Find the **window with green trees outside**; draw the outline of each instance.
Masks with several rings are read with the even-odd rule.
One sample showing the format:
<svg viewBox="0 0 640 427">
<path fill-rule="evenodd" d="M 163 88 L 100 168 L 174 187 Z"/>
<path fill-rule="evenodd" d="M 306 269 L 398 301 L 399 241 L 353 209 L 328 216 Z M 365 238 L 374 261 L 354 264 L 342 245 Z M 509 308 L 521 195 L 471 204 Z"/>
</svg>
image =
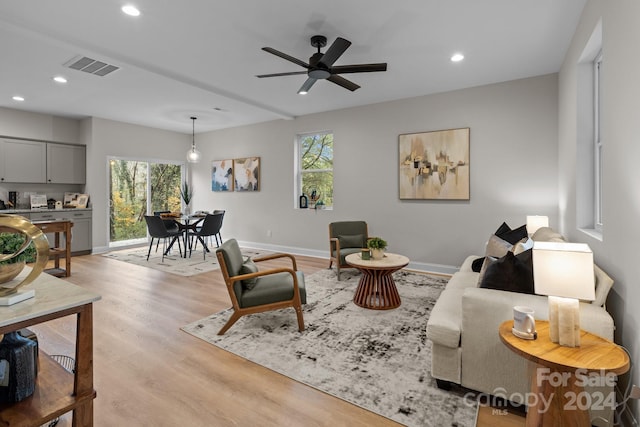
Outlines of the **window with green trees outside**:
<svg viewBox="0 0 640 427">
<path fill-rule="evenodd" d="M 333 133 L 329 132 L 323 133 L 303 134 L 298 136 L 298 162 L 297 169 L 298 173 L 297 192 L 299 197 L 303 192 L 308 198 L 311 203 L 311 195 L 314 193 L 317 199 L 316 204 L 316 208 L 333 208 L 333 154 L 334 142 Z"/>
</svg>

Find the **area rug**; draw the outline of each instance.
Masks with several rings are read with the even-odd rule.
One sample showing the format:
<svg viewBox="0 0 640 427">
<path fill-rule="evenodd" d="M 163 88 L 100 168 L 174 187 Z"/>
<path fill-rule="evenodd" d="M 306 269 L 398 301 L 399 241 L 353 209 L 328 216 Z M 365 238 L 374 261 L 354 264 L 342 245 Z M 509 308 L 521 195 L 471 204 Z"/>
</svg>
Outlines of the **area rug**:
<svg viewBox="0 0 640 427">
<path fill-rule="evenodd" d="M 216 270 L 220 268 L 213 248 L 204 260 L 201 249 L 192 253 L 191 257 L 183 258 L 177 250 L 173 250 L 166 256 L 162 260 L 162 247 L 155 253 L 155 244 L 148 261 L 147 258 L 148 247 L 120 250 L 103 254 L 103 256 L 121 261 L 162 271 L 168 273 L 184 276 L 191 276 Z M 241 248 L 243 255 L 253 258 L 258 256 L 267 254 L 269 252 L 246 248 Z"/>
<path fill-rule="evenodd" d="M 230 316 L 230 309 L 215 314 L 183 327 L 185 331 L 205 341 L 291 378 L 408 426 L 445 426 L 474 427 L 476 409 L 475 404 L 465 399 L 463 390 L 444 391 L 437 388 L 435 380 L 430 375 L 431 346 L 426 337 L 426 324 L 434 304 L 447 282 L 446 278 L 402 271 L 393 273 L 402 301 L 398 309 L 382 311 L 364 309 L 355 305 L 352 301 L 360 274 L 349 270 L 341 272 L 342 280 L 338 282 L 334 271 L 323 270 L 306 277 L 307 303 L 303 310 L 306 329 L 302 334 L 298 332 L 295 312 L 292 308 L 242 317 L 224 336 L 215 335 Z"/>
</svg>

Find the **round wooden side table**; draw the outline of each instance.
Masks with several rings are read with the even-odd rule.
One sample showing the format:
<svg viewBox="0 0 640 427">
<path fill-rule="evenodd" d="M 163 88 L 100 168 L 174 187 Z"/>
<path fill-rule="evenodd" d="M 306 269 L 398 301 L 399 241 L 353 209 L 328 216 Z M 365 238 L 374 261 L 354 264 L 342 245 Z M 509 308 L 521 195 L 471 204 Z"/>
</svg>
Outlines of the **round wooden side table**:
<svg viewBox="0 0 640 427">
<path fill-rule="evenodd" d="M 361 307 L 371 309 L 384 310 L 396 308 L 401 305 L 401 300 L 392 276 L 392 273 L 405 267 L 409 263 L 409 259 L 405 256 L 386 252 L 384 258 L 377 260 L 372 259 L 368 260 L 363 260 L 359 252 L 345 256 L 345 261 L 349 264 L 361 271 L 362 275 L 354 296 L 354 303 Z"/>
<path fill-rule="evenodd" d="M 536 320 L 537 340 L 527 340 L 516 337 L 512 332 L 513 320 L 509 320 L 502 323 L 499 328 L 500 339 L 507 347 L 519 355 L 536 364 L 531 376 L 531 393 L 537 399 L 531 399 L 537 404 L 527 407 L 526 427 L 541 426 L 590 426 L 589 409 L 584 403 L 592 399 L 585 392 L 583 385 L 586 381 L 584 377 L 588 372 L 596 372 L 606 375 L 610 373 L 618 375 L 626 373 L 630 366 L 629 356 L 621 347 L 610 341 L 597 335 L 581 330 L 580 339 L 581 347 L 566 347 L 550 341 L 549 334 L 549 325 L 547 321 Z"/>
</svg>

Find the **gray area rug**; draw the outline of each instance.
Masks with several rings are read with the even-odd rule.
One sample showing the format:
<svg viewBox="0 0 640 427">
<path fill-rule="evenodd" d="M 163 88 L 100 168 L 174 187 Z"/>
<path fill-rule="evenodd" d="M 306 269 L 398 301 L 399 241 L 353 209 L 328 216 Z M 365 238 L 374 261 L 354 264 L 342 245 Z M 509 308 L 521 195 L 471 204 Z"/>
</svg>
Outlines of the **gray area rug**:
<svg viewBox="0 0 640 427">
<path fill-rule="evenodd" d="M 216 334 L 230 316 L 230 309 L 215 314 L 183 327 L 183 330 L 214 345 L 301 382 L 408 426 L 447 426 L 474 427 L 476 407 L 463 398 L 464 391 L 456 390 L 447 392 L 437 388 L 435 380 L 430 375 L 431 346 L 426 337 L 426 323 L 434 304 L 447 282 L 447 278 L 401 271 L 393 274 L 403 303 L 398 309 L 383 311 L 363 309 L 355 305 L 352 300 L 360 275 L 352 270 L 343 271 L 341 282 L 336 281 L 335 271 L 323 270 L 305 277 L 308 304 L 303 308 L 306 330 L 299 334 L 294 309 L 289 309 L 244 316 L 222 338 Z"/>
<path fill-rule="evenodd" d="M 192 252 L 192 257 L 182 258 L 177 248 L 173 250 L 162 260 L 162 244 L 156 253 L 155 250 L 155 243 L 148 261 L 147 260 L 148 247 L 129 249 L 114 251 L 104 254 L 103 256 L 129 263 L 154 269 L 173 274 L 184 276 L 191 276 L 216 270 L 220 268 L 215 253 L 215 246 L 211 248 L 211 252 L 206 254 L 206 259 L 203 259 L 202 248 L 200 245 L 197 251 Z M 248 256 L 252 258 L 261 255 L 267 254 L 268 252 L 245 248 L 241 248 L 243 255 Z"/>
</svg>

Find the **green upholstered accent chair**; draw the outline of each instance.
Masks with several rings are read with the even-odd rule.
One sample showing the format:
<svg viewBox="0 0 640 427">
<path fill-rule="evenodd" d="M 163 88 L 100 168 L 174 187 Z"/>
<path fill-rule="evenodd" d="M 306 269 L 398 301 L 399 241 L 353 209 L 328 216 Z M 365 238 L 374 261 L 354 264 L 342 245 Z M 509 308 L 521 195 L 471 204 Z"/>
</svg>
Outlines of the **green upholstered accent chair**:
<svg viewBox="0 0 640 427">
<path fill-rule="evenodd" d="M 273 254 L 255 258 L 251 260 L 245 260 L 235 239 L 229 239 L 216 250 L 216 254 L 224 280 L 226 284 L 234 310 L 230 318 L 217 335 L 222 335 L 241 317 L 245 315 L 291 307 L 295 309 L 300 332 L 305 329 L 301 305 L 306 303 L 306 292 L 303 272 L 297 270 L 296 261 L 293 255 L 282 253 Z M 275 268 L 259 270 L 255 263 L 278 258 L 289 258 L 292 264 L 292 268 Z"/>
<path fill-rule="evenodd" d="M 360 252 L 362 248 L 367 248 L 368 232 L 368 227 L 366 222 L 362 221 L 343 221 L 339 222 L 334 222 L 329 224 L 330 251 L 330 263 L 329 267 L 331 270 L 334 260 L 336 263 L 338 281 L 340 278 L 340 268 L 352 268 L 345 260 L 346 256 L 353 253 Z"/>
</svg>

